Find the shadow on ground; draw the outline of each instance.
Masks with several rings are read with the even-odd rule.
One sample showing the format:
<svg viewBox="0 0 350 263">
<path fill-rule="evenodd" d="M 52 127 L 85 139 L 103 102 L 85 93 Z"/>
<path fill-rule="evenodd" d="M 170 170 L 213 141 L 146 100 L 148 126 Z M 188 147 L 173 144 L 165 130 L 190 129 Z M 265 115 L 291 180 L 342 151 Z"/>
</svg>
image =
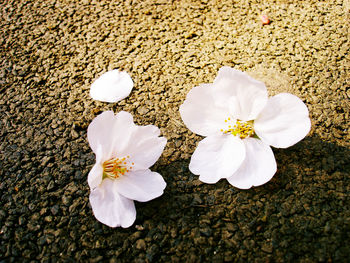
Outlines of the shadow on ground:
<svg viewBox="0 0 350 263">
<path fill-rule="evenodd" d="M 349 149 L 330 143 L 324 142 L 317 137 L 310 137 L 288 149 L 274 149 L 279 169 L 274 178 L 266 185 L 248 190 L 241 190 L 231 187 L 225 179 L 214 185 L 202 184 L 188 169 L 189 160 L 178 161 L 170 165 L 156 168 L 165 178 L 168 184 L 164 196 L 147 203 L 137 203 L 138 216 L 134 226 L 129 229 L 111 229 L 93 221 L 90 208 L 86 207 L 87 218 L 79 220 L 87 227 L 85 231 L 79 229 L 77 235 L 82 238 L 76 244 L 80 251 L 84 251 L 91 257 L 100 255 L 104 251 L 113 251 L 112 255 L 122 259 L 133 257 L 150 261 L 185 261 L 189 262 L 208 261 L 218 262 L 234 260 L 238 258 L 242 261 L 254 257 L 259 261 L 291 261 L 305 259 L 313 261 L 343 260 L 349 252 L 349 248 L 343 241 L 349 239 L 349 187 L 347 175 L 349 168 Z M 85 244 L 83 240 L 87 237 L 88 233 L 93 233 Z"/>
</svg>

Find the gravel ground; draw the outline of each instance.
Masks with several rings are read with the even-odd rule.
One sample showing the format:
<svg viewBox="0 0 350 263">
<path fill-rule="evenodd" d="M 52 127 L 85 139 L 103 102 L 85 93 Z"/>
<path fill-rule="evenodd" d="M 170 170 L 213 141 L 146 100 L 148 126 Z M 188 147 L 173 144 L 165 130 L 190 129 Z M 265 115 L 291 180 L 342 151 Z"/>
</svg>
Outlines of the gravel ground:
<svg viewBox="0 0 350 263">
<path fill-rule="evenodd" d="M 175 0 L 139 1 L 57 0 L 49 1 L 1 0 L 0 77 L 0 256 L 1 262 L 281 262 L 346 262 L 350 253 L 350 187 L 349 112 L 350 108 L 349 49 L 349 1 L 243 1 Z M 201 138 L 191 133 L 182 123 L 178 109 L 190 89 L 199 84 L 213 81 L 219 68 L 224 65 L 246 71 L 266 82 L 271 95 L 285 90 L 298 96 L 308 105 L 313 128 L 304 140 L 289 149 L 274 149 L 279 169 L 272 180 L 263 186 L 247 190 L 234 189 L 225 179 L 214 185 L 203 184 L 188 170 L 189 158 Z M 146 203 L 137 203 L 137 218 L 135 224 L 127 229 L 106 227 L 95 219 L 88 201 L 89 191 L 87 175 L 94 162 L 94 156 L 87 143 L 87 126 L 96 115 L 105 110 L 130 111 L 138 124 L 156 124 L 169 141 L 163 155 L 153 169 L 161 173 L 168 184 L 163 196 Z M 116 104 L 97 102 L 88 97 L 92 81 L 105 72 L 115 68 L 129 72 L 136 86 L 128 98 Z M 263 26 L 259 18 L 262 13 L 268 14 L 272 24 Z"/>
</svg>

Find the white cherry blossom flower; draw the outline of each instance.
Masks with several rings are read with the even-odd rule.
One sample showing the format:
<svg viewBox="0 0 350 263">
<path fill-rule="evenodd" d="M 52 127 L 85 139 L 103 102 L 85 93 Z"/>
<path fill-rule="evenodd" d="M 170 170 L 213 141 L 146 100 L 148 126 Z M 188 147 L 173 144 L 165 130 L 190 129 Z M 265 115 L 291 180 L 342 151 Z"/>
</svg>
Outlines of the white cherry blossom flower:
<svg viewBox="0 0 350 263">
<path fill-rule="evenodd" d="M 99 78 L 95 80 L 91 86 L 90 91 L 90 96 L 94 99 L 99 101 L 108 102 L 112 103 L 117 102 L 127 97 L 130 93 L 133 87 L 133 82 L 131 78 L 128 73 L 119 71 L 120 70 L 115 69 L 102 74 Z"/>
<path fill-rule="evenodd" d="M 222 67 L 219 72 L 213 84 L 205 84 L 192 88 L 180 108 L 181 117 L 187 127 L 193 132 L 205 137 L 198 145 L 191 158 L 189 168 L 193 174 L 199 175 L 199 179 L 206 183 L 215 183 L 222 178 L 226 178 L 230 184 L 238 188 L 247 189 L 253 186 L 259 186 L 269 181 L 276 172 L 277 166 L 271 147 L 284 148 L 291 146 L 303 139 L 309 132 L 311 125 L 306 105 L 297 97 L 288 93 L 284 93 L 268 98 L 267 89 L 263 83 L 254 79 L 245 73 L 228 67 Z"/>
<path fill-rule="evenodd" d="M 88 128 L 88 140 L 91 147 L 96 156 L 96 163 L 91 170 L 88 176 L 88 183 L 90 187 L 90 201 L 94 215 L 101 222 L 111 227 L 128 227 L 132 225 L 136 217 L 136 212 L 133 200 L 144 202 L 158 197 L 163 194 L 166 184 L 161 175 L 149 169 L 158 159 L 162 153 L 167 141 L 165 137 L 159 137 L 161 131 L 154 125 L 140 126 L 135 125 L 131 114 L 126 112 L 122 111 L 115 115 L 112 111 L 106 111 L 96 117 L 91 123 Z"/>
</svg>

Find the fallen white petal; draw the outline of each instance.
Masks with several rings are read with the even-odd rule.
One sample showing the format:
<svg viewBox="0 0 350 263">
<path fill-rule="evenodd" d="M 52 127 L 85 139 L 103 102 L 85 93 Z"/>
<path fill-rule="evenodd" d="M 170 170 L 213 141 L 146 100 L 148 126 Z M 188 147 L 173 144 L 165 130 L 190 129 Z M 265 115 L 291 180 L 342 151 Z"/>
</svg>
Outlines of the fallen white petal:
<svg viewBox="0 0 350 263">
<path fill-rule="evenodd" d="M 133 87 L 133 82 L 131 78 L 128 73 L 120 71 L 116 69 L 107 72 L 102 75 L 92 83 L 90 90 L 90 96 L 94 99 L 99 101 L 108 102 L 117 102 L 127 97 L 130 93 Z"/>
<path fill-rule="evenodd" d="M 188 129 L 195 133 L 200 135 L 205 136 L 213 135 L 219 132 L 222 127 L 225 119 L 229 117 L 229 106 L 225 107 L 221 104 L 216 104 L 214 98 L 215 89 L 212 84 L 204 84 L 197 87 L 192 88 L 188 94 L 185 101 L 180 107 L 180 111 L 181 117 Z"/>
<path fill-rule="evenodd" d="M 238 188 L 243 189 L 248 189 L 254 186 L 258 186 L 264 184 L 270 180 L 276 172 L 277 168 L 275 158 L 270 146 L 258 139 L 252 138 L 247 138 L 243 140 L 246 148 L 246 156 L 244 161 L 240 167 L 232 176 L 227 178 L 228 182 L 232 185 Z"/>
<path fill-rule="evenodd" d="M 307 107 L 298 97 L 288 93 L 281 93 L 269 99 L 266 106 L 262 111 L 254 122 L 254 129 L 259 138 L 269 145 L 280 148 L 285 148 L 293 145 L 303 139 L 307 135 L 311 128 L 311 124 Z"/>
<path fill-rule="evenodd" d="M 161 175 L 148 169 L 141 171 L 132 171 L 116 180 L 116 188 L 119 193 L 125 197 L 134 200 L 142 202 L 148 201 L 158 197 L 162 195 L 164 190 L 166 186 L 166 183 Z"/>
<path fill-rule="evenodd" d="M 255 119 L 256 117 L 264 107 L 268 99 L 267 89 L 264 83 L 256 80 L 248 75 L 247 73 L 228 67 L 221 67 L 214 82 L 215 92 L 215 100 L 221 105 L 228 105 L 230 108 L 230 113 L 234 118 L 246 121 Z"/>
<path fill-rule="evenodd" d="M 124 228 L 131 226 L 134 222 L 136 218 L 136 210 L 133 201 L 119 194 L 115 186 L 116 182 L 107 178 L 103 180 L 100 186 L 91 191 L 90 196 L 90 201 L 94 215 L 100 222 L 107 225 L 111 227 L 116 227 L 120 226 Z"/>
<path fill-rule="evenodd" d="M 200 175 L 199 180 L 206 183 L 215 183 L 222 178 L 230 177 L 240 166 L 245 158 L 245 148 L 241 139 L 232 135 L 220 135 L 216 136 L 210 136 L 200 141 L 196 149 L 191 158 L 189 169 L 193 174 Z"/>
</svg>

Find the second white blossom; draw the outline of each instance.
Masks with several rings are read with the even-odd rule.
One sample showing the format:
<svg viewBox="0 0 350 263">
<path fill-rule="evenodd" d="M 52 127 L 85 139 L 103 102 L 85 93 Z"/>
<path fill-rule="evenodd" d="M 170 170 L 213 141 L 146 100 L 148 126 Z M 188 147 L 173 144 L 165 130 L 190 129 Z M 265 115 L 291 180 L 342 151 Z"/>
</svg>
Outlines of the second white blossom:
<svg viewBox="0 0 350 263">
<path fill-rule="evenodd" d="M 235 187 L 245 189 L 263 184 L 269 181 L 276 172 L 277 166 L 271 147 L 285 148 L 293 145 L 305 137 L 310 130 L 311 124 L 306 105 L 297 97 L 288 93 L 282 93 L 268 99 L 267 89 L 263 83 L 254 79 L 245 73 L 228 67 L 224 67 L 219 70 L 218 75 L 213 84 L 204 84 L 193 88 L 188 94 L 185 101 L 180 107 L 180 114 L 185 124 L 192 132 L 206 137 L 198 145 L 191 158 L 190 171 L 199 176 L 200 180 L 207 183 L 215 183 L 224 177 Z"/>
</svg>

